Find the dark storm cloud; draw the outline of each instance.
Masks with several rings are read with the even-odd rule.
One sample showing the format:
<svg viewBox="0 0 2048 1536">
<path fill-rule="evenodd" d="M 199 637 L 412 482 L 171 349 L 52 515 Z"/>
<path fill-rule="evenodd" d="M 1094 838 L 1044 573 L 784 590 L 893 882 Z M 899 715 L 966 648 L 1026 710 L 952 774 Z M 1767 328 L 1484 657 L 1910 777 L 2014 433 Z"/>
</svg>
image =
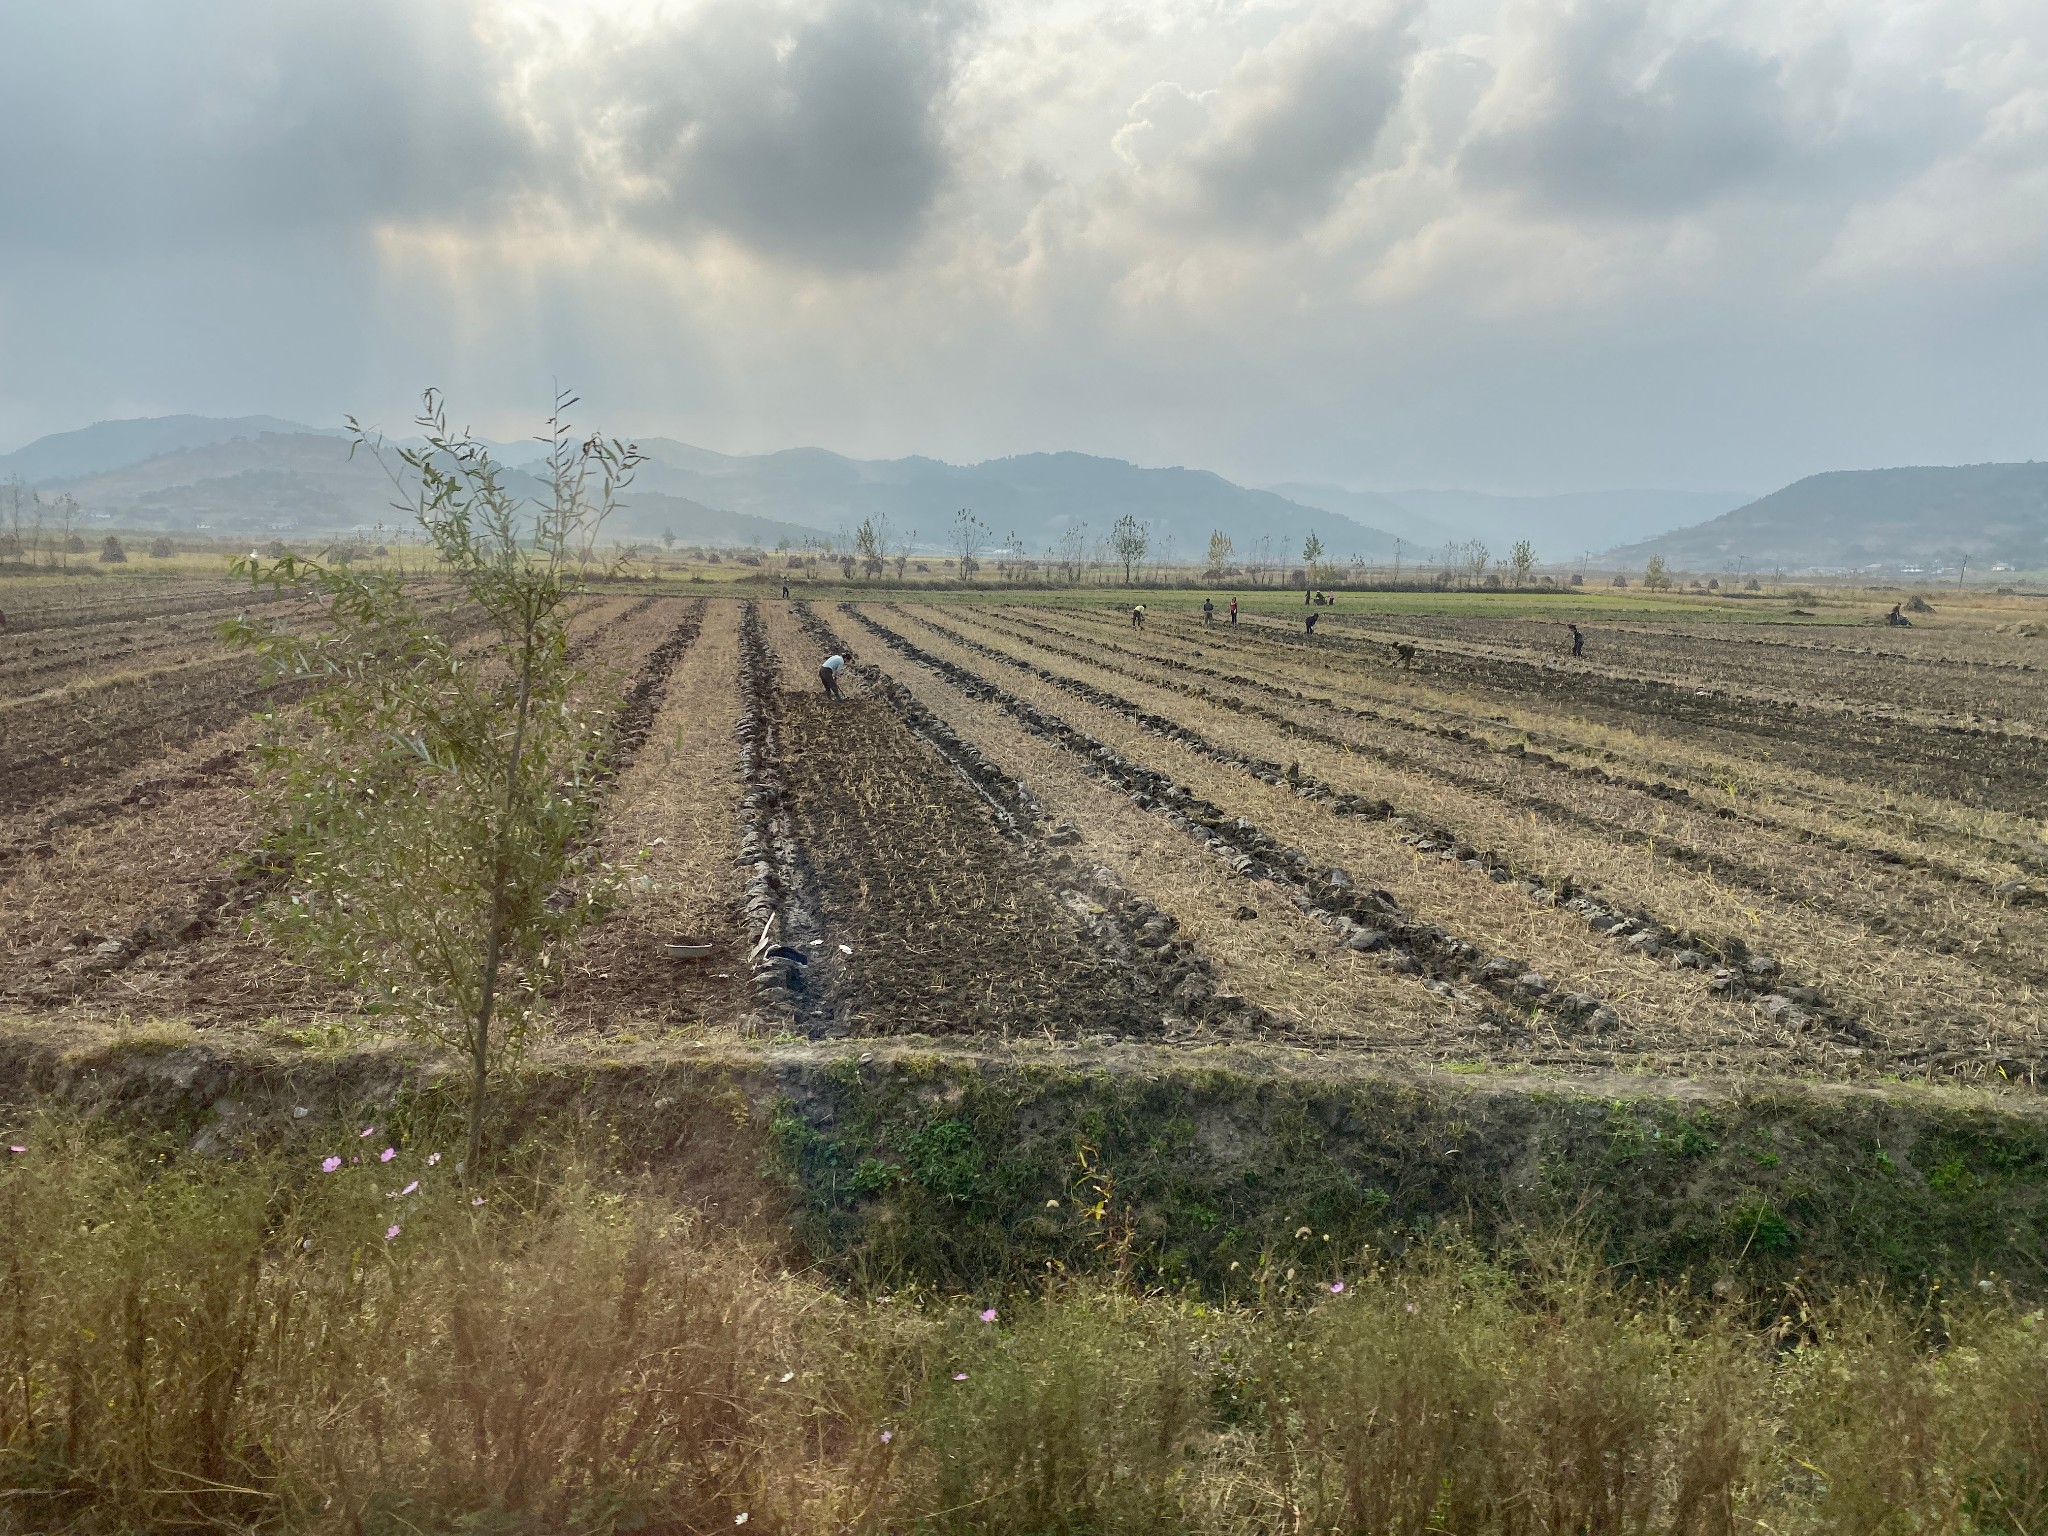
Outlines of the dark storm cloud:
<svg viewBox="0 0 2048 1536">
<path fill-rule="evenodd" d="M 948 171 L 942 117 L 963 9 L 869 0 L 800 8 L 745 0 L 714 7 L 687 26 L 634 42 L 600 78 L 607 102 L 592 137 L 611 146 L 628 191 L 622 208 L 635 225 L 661 233 L 720 227 L 760 250 L 825 266 L 866 267 L 887 264 L 918 234 Z"/>
<path fill-rule="evenodd" d="M 252 242 L 302 234 L 347 239 L 383 222 L 486 227 L 512 209 L 626 223 L 662 238 L 721 230 L 762 251 L 830 268 L 880 265 L 917 233 L 947 172 L 941 118 L 962 11 L 874 0 L 805 5 L 721 3 L 631 35 L 519 58 L 493 50 L 467 5 L 374 0 L 346 6 L 237 0 L 201 6 L 0 3 L 0 99 L 21 131 L 0 164 L 0 232 L 18 244 L 96 251 Z"/>
<path fill-rule="evenodd" d="M 1712 38 L 1681 39 L 1643 68 L 1645 13 L 1627 6 L 1596 6 L 1558 16 L 1541 100 L 1504 121 L 1483 127 L 1465 147 L 1459 168 L 1468 181 L 1481 186 L 1514 190 L 1543 205 L 1568 213 L 1665 215 L 1686 210 L 1765 174 L 1796 149 L 1794 114 L 1779 61 Z"/>
<path fill-rule="evenodd" d="M 11 124 L 9 151 L 0 158 L 0 231 L 15 244 L 88 248 L 99 254 L 309 232 L 347 234 L 382 219 L 447 219 L 476 214 L 531 175 L 531 147 L 500 104 L 493 68 L 462 7 L 370 0 L 346 6 L 254 0 L 174 6 L 67 0 L 67 4 L 0 4 L 0 96 Z"/>
<path fill-rule="evenodd" d="M 1323 215 L 1348 185 L 1351 173 L 1370 152 L 1401 96 L 1405 66 L 1416 48 L 1412 7 L 1390 5 L 1363 12 L 1326 12 L 1309 19 L 1245 61 L 1221 93 L 1209 132 L 1191 153 L 1187 167 L 1212 214 L 1226 221 L 1269 219 L 1294 224 Z"/>
</svg>

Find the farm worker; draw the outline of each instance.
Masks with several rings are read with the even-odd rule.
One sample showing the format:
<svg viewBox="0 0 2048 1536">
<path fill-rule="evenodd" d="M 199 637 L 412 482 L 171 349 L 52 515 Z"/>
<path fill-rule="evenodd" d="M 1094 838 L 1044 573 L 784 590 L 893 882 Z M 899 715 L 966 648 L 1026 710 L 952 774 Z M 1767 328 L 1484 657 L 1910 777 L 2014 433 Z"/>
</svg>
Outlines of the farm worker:
<svg viewBox="0 0 2048 1536">
<path fill-rule="evenodd" d="M 1233 596 L 1230 601 L 1228 611 L 1230 624 L 1235 625 L 1238 620 L 1238 600 Z"/>
<path fill-rule="evenodd" d="M 781 588 L 781 595 L 784 600 L 790 598 L 790 588 L 786 578 L 782 581 Z"/>
<path fill-rule="evenodd" d="M 1314 632 L 1319 615 L 1312 611 L 1305 618 L 1305 634 L 1312 636 Z"/>
<path fill-rule="evenodd" d="M 1145 604 L 1134 605 L 1132 613 L 1133 628 L 1142 629 L 1146 611 Z"/>
<path fill-rule="evenodd" d="M 1903 616 L 1901 604 L 1895 604 L 1886 619 L 1887 625 L 1894 627 L 1911 627 L 1911 621 Z"/>
<path fill-rule="evenodd" d="M 1575 657 L 1583 657 L 1584 636 L 1575 623 L 1569 623 L 1568 627 L 1572 637 L 1572 645 L 1571 654 Z"/>
<path fill-rule="evenodd" d="M 1399 663 L 1405 668 L 1412 667 L 1416 654 L 1416 646 L 1412 643 L 1403 641 L 1393 643 L 1392 649 Z"/>
<path fill-rule="evenodd" d="M 819 669 L 819 677 L 827 696 L 834 699 L 842 699 L 838 680 L 840 671 L 845 666 L 845 658 L 841 655 L 835 654 L 825 659 Z"/>
<path fill-rule="evenodd" d="M 1205 597 L 1203 609 L 1205 625 L 1213 624 L 1214 605 L 1212 600 Z"/>
</svg>

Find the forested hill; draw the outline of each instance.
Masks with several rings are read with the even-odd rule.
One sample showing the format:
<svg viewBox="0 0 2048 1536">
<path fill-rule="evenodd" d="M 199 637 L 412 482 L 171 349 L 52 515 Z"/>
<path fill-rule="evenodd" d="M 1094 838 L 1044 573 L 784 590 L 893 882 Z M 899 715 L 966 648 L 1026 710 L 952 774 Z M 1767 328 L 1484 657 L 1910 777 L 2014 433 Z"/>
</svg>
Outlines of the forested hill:
<svg viewBox="0 0 2048 1536">
<path fill-rule="evenodd" d="M 1033 453 L 960 466 L 925 457 L 863 461 L 812 447 L 751 456 L 728 456 L 659 437 L 639 443 L 654 459 L 639 472 L 638 485 L 740 513 L 837 530 L 885 516 L 899 534 L 915 528 L 921 546 L 944 547 L 956 510 L 968 507 L 998 542 L 1013 532 L 1034 555 L 1056 544 L 1069 529 L 1078 529 L 1086 547 L 1104 539 L 1124 515 L 1149 525 L 1153 559 L 1202 560 L 1212 531 L 1222 531 L 1234 541 L 1239 560 L 1255 557 L 1262 540 L 1273 562 L 1298 562 L 1307 536 L 1316 534 L 1330 559 L 1385 558 L 1394 551 L 1394 536 L 1342 512 L 1309 507 L 1270 492 L 1246 488 L 1210 472 L 1177 467 L 1153 468 L 1076 452 Z"/>
<path fill-rule="evenodd" d="M 1750 569 L 1771 566 L 1793 569 L 1951 563 L 1963 555 L 1981 563 L 2006 563 L 2022 569 L 2048 566 L 2048 462 L 1827 472 L 1813 475 L 1712 520 L 1609 552 L 1615 563 L 1631 564 L 1659 554 L 1680 569 L 1731 570 L 1740 560 Z"/>
</svg>

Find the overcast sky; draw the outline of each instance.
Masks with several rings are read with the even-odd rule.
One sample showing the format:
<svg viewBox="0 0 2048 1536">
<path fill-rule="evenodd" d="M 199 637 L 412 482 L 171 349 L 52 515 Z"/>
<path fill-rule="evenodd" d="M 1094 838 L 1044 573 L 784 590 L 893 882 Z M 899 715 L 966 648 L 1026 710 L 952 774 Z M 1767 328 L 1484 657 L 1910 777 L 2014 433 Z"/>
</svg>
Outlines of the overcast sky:
<svg viewBox="0 0 2048 1536">
<path fill-rule="evenodd" d="M 920 452 L 959 461 L 1057 447 L 1214 469 L 1238 479 L 1551 490 L 1647 485 L 1761 491 L 1818 469 L 2048 457 L 2048 6 L 2042 0 L 1288 3 L 1277 0 L 706 0 L 669 4 L 543 0 L 0 0 L 0 448 L 113 415 L 273 413 L 331 425 L 346 411 L 402 427 L 420 385 L 445 386 L 459 415 L 504 436 L 529 430 L 557 377 L 582 389 L 586 423 L 743 452 L 809 442 L 873 457 Z"/>
</svg>

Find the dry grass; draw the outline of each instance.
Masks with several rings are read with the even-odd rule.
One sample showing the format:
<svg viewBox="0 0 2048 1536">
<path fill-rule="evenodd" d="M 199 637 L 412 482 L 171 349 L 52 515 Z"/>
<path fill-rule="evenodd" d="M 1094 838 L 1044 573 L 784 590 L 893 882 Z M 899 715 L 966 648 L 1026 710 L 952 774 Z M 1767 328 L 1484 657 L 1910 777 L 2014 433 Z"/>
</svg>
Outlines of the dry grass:
<svg viewBox="0 0 2048 1536">
<path fill-rule="evenodd" d="M 1767 1326 L 1672 1295 L 1627 1290 L 1539 1249 L 1507 1271 L 1440 1249 L 1380 1272 L 1337 1254 L 1315 1272 L 1259 1268 L 1225 1305 L 1055 1280 L 1033 1295 L 846 1299 L 713 1231 L 654 1193 L 549 1155 L 470 1192 L 427 1149 L 337 1127 L 326 1141 L 233 1164 L 171 1158 L 51 1120 L 18 1131 L 0 1185 L 0 1529 L 27 1531 L 604 1532 L 785 1532 L 1394 1533 L 2027 1533 L 2048 1520 L 2048 1328 L 1995 1296 L 1911 1308 L 1866 1295 L 1802 1309 Z"/>
</svg>

